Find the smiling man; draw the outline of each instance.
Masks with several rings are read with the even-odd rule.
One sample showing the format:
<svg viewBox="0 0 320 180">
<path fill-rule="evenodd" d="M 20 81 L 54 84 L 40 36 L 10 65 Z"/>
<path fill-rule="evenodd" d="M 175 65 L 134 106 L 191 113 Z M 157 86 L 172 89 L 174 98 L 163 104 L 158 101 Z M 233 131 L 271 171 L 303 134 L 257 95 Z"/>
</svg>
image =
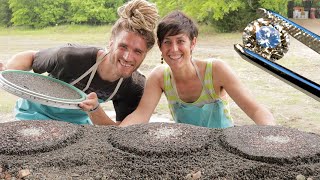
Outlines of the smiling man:
<svg viewBox="0 0 320 180">
<path fill-rule="evenodd" d="M 27 71 L 32 70 L 36 73 L 47 73 L 51 76 L 71 84 L 82 90 L 88 94 L 87 99 L 78 105 L 83 110 L 58 108 L 35 103 L 25 99 L 19 99 L 16 104 L 15 109 L 15 115 L 17 120 L 46 120 L 50 119 L 70 122 L 78 124 L 100 124 L 94 119 L 100 119 L 95 114 L 102 114 L 103 110 L 98 103 L 90 103 L 93 98 L 98 98 L 100 102 L 112 100 L 116 113 L 116 121 L 119 123 L 136 108 L 141 98 L 143 91 L 146 77 L 137 70 L 145 58 L 147 53 L 155 45 L 155 37 L 154 30 L 159 16 L 155 5 L 145 0 L 132 0 L 122 6 L 117 10 L 120 17 L 116 22 L 112 29 L 112 33 L 108 47 L 105 49 L 97 47 L 68 44 L 63 46 L 46 49 L 38 51 L 27 51 L 19 53 L 14 56 L 8 61 L 6 65 L 0 64 L 2 70 L 8 69 L 25 70 Z"/>
</svg>

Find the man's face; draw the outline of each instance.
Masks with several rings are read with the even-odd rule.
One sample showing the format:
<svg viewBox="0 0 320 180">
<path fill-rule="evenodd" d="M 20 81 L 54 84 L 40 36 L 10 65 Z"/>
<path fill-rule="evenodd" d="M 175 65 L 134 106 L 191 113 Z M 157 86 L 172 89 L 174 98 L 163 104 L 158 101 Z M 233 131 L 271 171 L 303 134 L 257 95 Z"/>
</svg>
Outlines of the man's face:
<svg viewBox="0 0 320 180">
<path fill-rule="evenodd" d="M 146 40 L 141 37 L 141 36 L 137 34 L 132 32 L 122 31 L 123 32 L 119 32 L 115 37 L 114 36 L 110 43 L 110 61 L 114 66 L 116 72 L 118 76 L 126 78 L 127 77 L 131 76 L 132 73 L 139 67 L 146 56 L 148 50 L 147 48 L 147 44 Z"/>
</svg>

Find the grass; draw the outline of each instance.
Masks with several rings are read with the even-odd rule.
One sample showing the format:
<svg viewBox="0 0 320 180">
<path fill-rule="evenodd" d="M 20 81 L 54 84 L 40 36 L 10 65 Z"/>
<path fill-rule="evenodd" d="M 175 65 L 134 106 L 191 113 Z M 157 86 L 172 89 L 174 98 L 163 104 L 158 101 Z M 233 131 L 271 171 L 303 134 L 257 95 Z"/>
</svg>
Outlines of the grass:
<svg viewBox="0 0 320 180">
<path fill-rule="evenodd" d="M 97 45 L 104 44 L 108 41 L 110 36 L 111 26 L 94 26 L 96 27 L 88 26 L 73 25 L 67 26 L 63 25 L 63 26 L 48 27 L 48 28 L 33 30 L 34 29 L 12 28 L 0 28 L 0 36 L 10 36 L 20 38 L 24 38 L 28 37 L 34 39 L 41 39 L 45 38 L 48 40 L 62 42 L 69 42 L 85 44 Z"/>
<path fill-rule="evenodd" d="M 104 33 L 104 34 L 111 29 L 111 26 L 106 25 L 102 26 L 93 26 L 95 27 L 84 25 L 62 25 L 60 26 L 48 27 L 41 29 L 33 29 L 22 27 L 20 27 L 0 28 L 0 35 L 14 34 L 15 35 L 40 35 L 57 34 L 81 34 L 86 33 L 84 34 L 93 33 Z"/>
<path fill-rule="evenodd" d="M 15 102 L 15 101 L 17 98 L 17 97 L 11 94 L 10 94 L 5 91 L 1 89 L 0 90 L 0 113 L 11 113 L 13 109 Z"/>
</svg>

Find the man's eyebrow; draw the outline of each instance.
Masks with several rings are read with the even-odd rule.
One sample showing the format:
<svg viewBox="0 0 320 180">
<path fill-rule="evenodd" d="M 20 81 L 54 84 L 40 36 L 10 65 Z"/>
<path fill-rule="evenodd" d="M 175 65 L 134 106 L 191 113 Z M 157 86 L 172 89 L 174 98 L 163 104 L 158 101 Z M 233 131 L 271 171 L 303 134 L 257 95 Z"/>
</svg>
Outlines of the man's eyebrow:
<svg viewBox="0 0 320 180">
<path fill-rule="evenodd" d="M 135 48 L 134 50 L 139 52 L 141 53 L 145 53 L 147 52 L 139 48 Z"/>
<path fill-rule="evenodd" d="M 125 43 L 120 42 L 119 45 L 123 46 L 127 46 L 127 44 Z"/>
</svg>

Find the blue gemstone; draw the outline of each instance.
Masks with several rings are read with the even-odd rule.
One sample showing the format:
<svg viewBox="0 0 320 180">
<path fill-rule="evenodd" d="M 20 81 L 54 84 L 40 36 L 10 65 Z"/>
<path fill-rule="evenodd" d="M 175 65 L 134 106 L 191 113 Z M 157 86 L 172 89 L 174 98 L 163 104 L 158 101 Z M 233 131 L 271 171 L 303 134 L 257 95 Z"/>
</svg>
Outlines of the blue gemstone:
<svg viewBox="0 0 320 180">
<path fill-rule="evenodd" d="M 275 27 L 266 26 L 262 26 L 256 33 L 256 39 L 259 45 L 265 48 L 274 48 L 281 42 L 280 35 L 279 31 L 274 28 Z"/>
</svg>

